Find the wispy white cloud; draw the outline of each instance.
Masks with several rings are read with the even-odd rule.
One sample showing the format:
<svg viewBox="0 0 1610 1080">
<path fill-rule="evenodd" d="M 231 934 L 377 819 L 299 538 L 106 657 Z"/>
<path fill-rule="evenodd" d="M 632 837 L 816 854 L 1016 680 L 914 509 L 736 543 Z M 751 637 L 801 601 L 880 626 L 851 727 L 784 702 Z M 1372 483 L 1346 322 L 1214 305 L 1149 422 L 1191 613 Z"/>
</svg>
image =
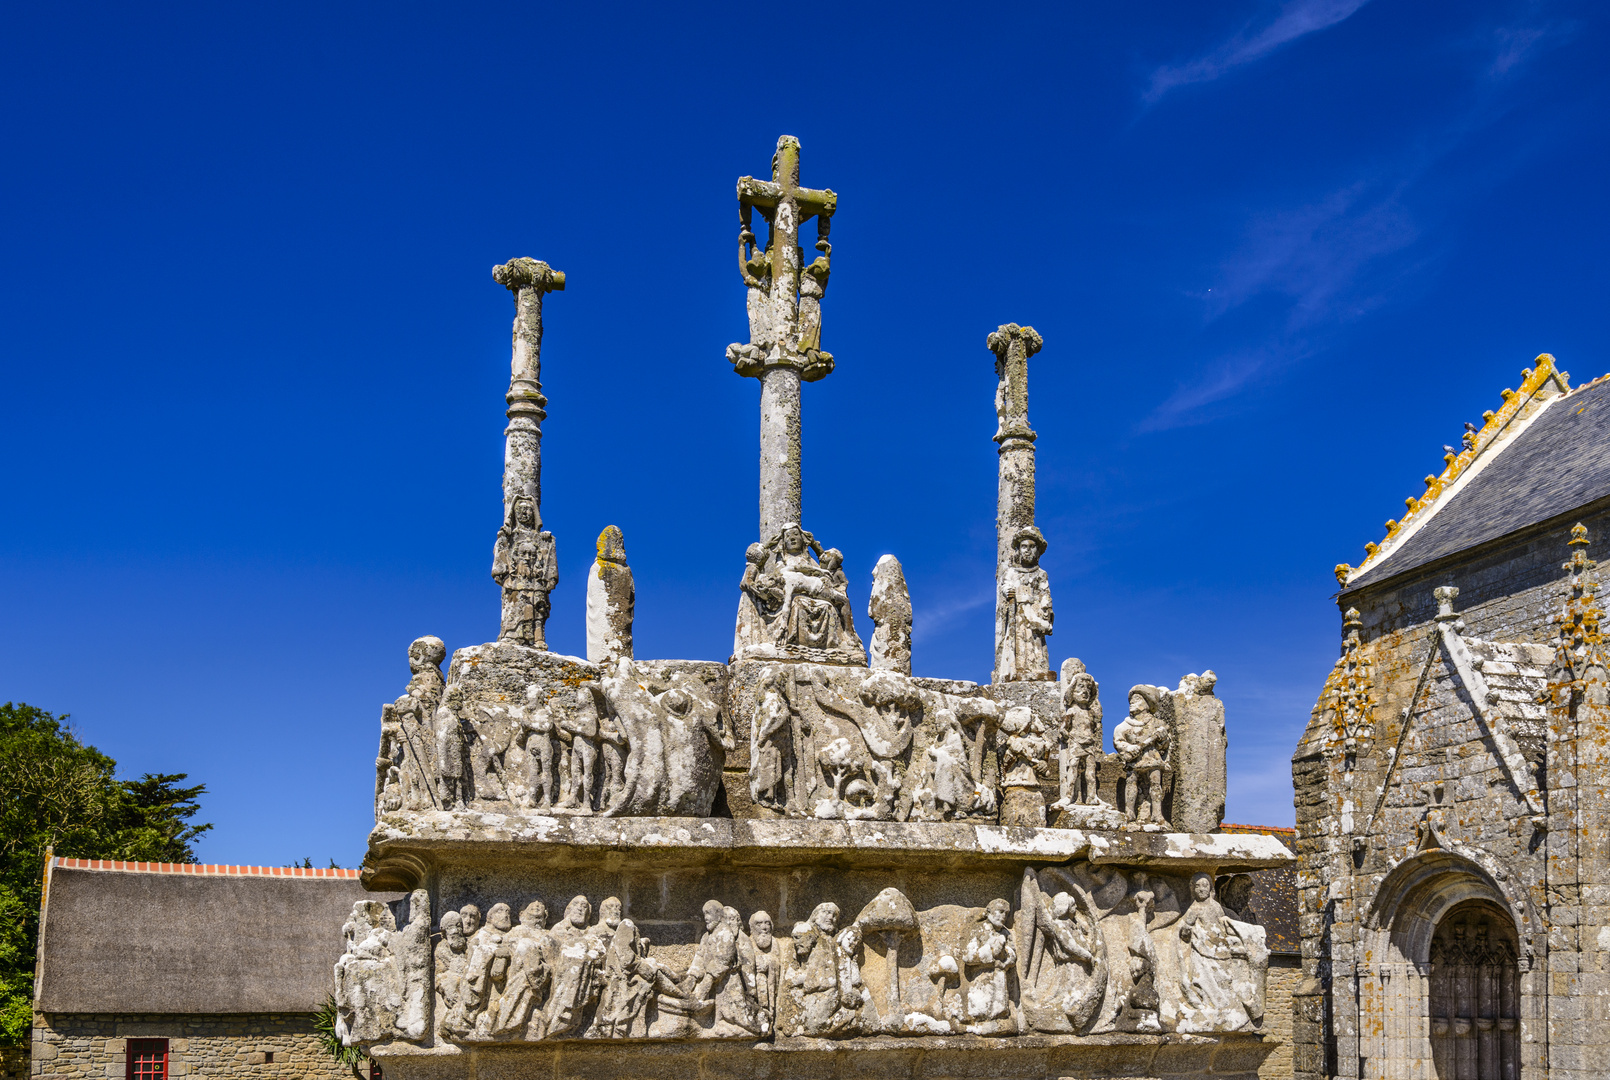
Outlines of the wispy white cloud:
<svg viewBox="0 0 1610 1080">
<path fill-rule="evenodd" d="M 1575 36 L 1578 26 L 1574 21 L 1556 22 L 1555 21 L 1501 27 L 1494 31 L 1492 41 L 1493 57 L 1487 73 L 1492 78 L 1503 78 L 1545 49 L 1563 44 Z"/>
<path fill-rule="evenodd" d="M 971 593 L 957 593 L 942 597 L 937 604 L 914 605 L 913 633 L 921 638 L 937 632 L 957 620 L 981 608 L 993 604 L 995 597 L 993 579 L 989 577 L 991 584 L 986 588 L 981 588 Z"/>
<path fill-rule="evenodd" d="M 1172 90 L 1187 85 L 1213 81 L 1233 70 L 1256 60 L 1304 36 L 1327 28 L 1347 19 L 1369 0 L 1288 0 L 1271 22 L 1258 30 L 1252 22 L 1205 55 L 1181 64 L 1161 66 L 1155 70 L 1143 99 L 1148 104 L 1154 103 Z"/>
<path fill-rule="evenodd" d="M 1189 426 L 1213 419 L 1216 413 L 1209 407 L 1235 396 L 1266 367 L 1266 357 L 1247 355 L 1220 361 L 1196 380 L 1180 387 L 1142 420 L 1137 429 L 1138 433 L 1148 433 Z"/>
<path fill-rule="evenodd" d="M 1243 244 L 1222 266 L 1218 287 L 1205 296 L 1211 319 L 1262 293 L 1280 293 L 1291 299 L 1288 329 L 1297 330 L 1341 316 L 1356 316 L 1376 304 L 1378 297 L 1360 286 L 1372 262 L 1410 247 L 1421 236 L 1421 228 L 1402 201 L 1403 190 L 1421 170 L 1412 166 L 1406 175 L 1394 169 L 1391 176 L 1360 179 L 1300 206 L 1267 210 L 1251 217 Z"/>
</svg>

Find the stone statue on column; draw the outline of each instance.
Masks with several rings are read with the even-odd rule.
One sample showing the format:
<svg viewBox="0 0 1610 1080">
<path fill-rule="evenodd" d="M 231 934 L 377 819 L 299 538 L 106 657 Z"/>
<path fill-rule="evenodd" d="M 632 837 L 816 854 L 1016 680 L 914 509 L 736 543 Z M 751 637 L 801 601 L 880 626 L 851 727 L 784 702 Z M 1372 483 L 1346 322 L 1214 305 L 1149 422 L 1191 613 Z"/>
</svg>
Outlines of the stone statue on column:
<svg viewBox="0 0 1610 1080">
<path fill-rule="evenodd" d="M 1035 524 L 1035 434 L 1028 422 L 1027 361 L 1042 348 L 1042 337 L 1031 328 L 1006 323 L 988 336 L 987 345 L 996 356 L 998 428 L 994 438 L 998 445 L 996 658 L 993 682 L 1054 681 L 1045 643 L 1052 630 L 1052 607 L 1047 575 L 1038 565 L 1047 543 Z"/>
<path fill-rule="evenodd" d="M 504 592 L 499 639 L 546 650 L 545 625 L 549 612 L 548 596 L 558 581 L 554 537 L 541 528 L 540 441 L 546 403 L 540 384 L 541 315 L 544 294 L 565 289 L 565 274 L 531 258 L 519 258 L 493 268 L 494 280 L 512 292 L 516 305 L 511 354 L 511 381 L 506 395 L 508 424 L 505 431 L 504 512 L 494 551 L 493 576 Z"/>
</svg>

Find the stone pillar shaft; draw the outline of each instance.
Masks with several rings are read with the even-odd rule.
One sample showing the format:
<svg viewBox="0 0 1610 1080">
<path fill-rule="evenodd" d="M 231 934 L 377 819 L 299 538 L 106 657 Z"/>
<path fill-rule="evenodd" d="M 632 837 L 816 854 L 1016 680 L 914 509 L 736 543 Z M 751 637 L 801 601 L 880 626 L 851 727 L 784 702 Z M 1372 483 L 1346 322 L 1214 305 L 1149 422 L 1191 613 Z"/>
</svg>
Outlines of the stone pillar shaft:
<svg viewBox="0 0 1610 1080">
<path fill-rule="evenodd" d="M 516 305 L 511 352 L 511 379 L 506 396 L 508 424 L 505 431 L 506 442 L 503 484 L 504 518 L 506 522 L 515 498 L 528 494 L 540 508 L 540 422 L 545 419 L 547 401 L 540 388 L 540 363 L 543 297 L 547 291 L 563 291 L 565 283 L 565 273 L 552 270 L 547 264 L 531 259 L 517 259 L 494 269 L 494 278 L 514 294 Z"/>
<path fill-rule="evenodd" d="M 1012 538 L 1017 529 L 1035 524 L 1035 432 L 1029 427 L 1027 361 L 1042 348 L 1043 340 L 1032 328 L 1006 323 L 987 338 L 988 347 L 996 354 L 998 428 L 993 440 L 998 444 L 997 562 L 997 627 L 1001 625 L 1000 613 L 1003 602 L 998 588 L 1013 563 Z M 1002 644 L 997 640 L 997 656 Z"/>
<path fill-rule="evenodd" d="M 801 372 L 791 364 L 766 367 L 761 379 L 759 534 L 762 541 L 769 540 L 784 524 L 801 521 Z"/>
</svg>

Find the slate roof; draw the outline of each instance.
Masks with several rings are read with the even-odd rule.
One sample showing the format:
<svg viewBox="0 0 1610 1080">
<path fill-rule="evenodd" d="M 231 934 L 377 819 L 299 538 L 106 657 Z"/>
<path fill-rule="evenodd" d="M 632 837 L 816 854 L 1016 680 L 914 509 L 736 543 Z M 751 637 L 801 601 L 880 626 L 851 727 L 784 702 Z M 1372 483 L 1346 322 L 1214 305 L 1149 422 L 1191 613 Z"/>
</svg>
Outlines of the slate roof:
<svg viewBox="0 0 1610 1080">
<path fill-rule="evenodd" d="M 1257 911 L 1259 920 L 1265 929 L 1268 948 L 1273 955 L 1300 955 L 1301 936 L 1298 927 L 1296 868 L 1293 864 L 1280 867 L 1252 872 L 1253 888 L 1251 905 Z M 1256 833 L 1274 836 L 1295 853 L 1295 829 L 1227 824 L 1221 830 L 1230 833 Z"/>
<path fill-rule="evenodd" d="M 394 900 L 398 894 L 370 894 L 360 886 L 358 871 L 123 862 L 54 858 L 49 869 L 40 932 L 36 1010 L 47 1013 L 140 1014 L 252 1014 L 314 1011 L 333 989 L 333 966 L 343 949 L 342 926 L 357 899 Z"/>
<path fill-rule="evenodd" d="M 1348 583 L 1343 595 L 1535 524 L 1544 522 L 1610 496 L 1610 379 L 1600 379 L 1548 401 L 1524 428 L 1460 487 L 1440 501 L 1433 514 L 1381 561 Z"/>
</svg>

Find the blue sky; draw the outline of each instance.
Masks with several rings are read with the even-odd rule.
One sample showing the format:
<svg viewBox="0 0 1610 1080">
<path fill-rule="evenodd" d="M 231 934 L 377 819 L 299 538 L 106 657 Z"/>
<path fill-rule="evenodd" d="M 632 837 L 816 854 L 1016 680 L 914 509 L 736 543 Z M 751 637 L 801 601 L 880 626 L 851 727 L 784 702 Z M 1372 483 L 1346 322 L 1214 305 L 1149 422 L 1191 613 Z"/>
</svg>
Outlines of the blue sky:
<svg viewBox="0 0 1610 1080">
<path fill-rule="evenodd" d="M 1008 320 L 1035 325 L 1047 343 L 1031 364 L 1030 418 L 1039 432 L 1039 511 L 1057 614 L 1052 660 L 1080 655 L 1100 681 L 1112 728 L 1128 686 L 1215 668 L 1231 731 L 1231 820 L 1290 824 L 1289 755 L 1340 641 L 1331 566 L 1357 560 L 1458 435 L 1543 350 L 1581 380 L 1607 372 L 1606 16 L 1591 3 L 1242 0 L 1218 4 L 685 6 L 30 5 L 11 10 L 0 46 L 4 146 L 0 295 L 5 528 L 0 530 L 0 696 L 63 712 L 128 772 L 184 771 L 207 784 L 205 861 L 358 863 L 368 827 L 379 706 L 406 682 L 406 643 L 430 632 L 457 648 L 496 636 L 498 596 L 488 574 L 497 516 L 511 301 L 488 271 L 514 255 L 544 258 L 570 277 L 546 307 L 544 513 L 562 557 L 548 640 L 559 651 L 583 651 L 583 575 L 598 531 L 621 526 L 636 576 L 638 656 L 727 657 L 745 545 L 755 538 L 758 384 L 731 374 L 722 349 L 745 334 L 733 181 L 766 171 L 779 133 L 802 139 L 804 182 L 840 193 L 823 338 L 839 369 L 805 391 L 805 523 L 845 556 L 862 610 L 877 557 L 898 554 L 914 595 L 917 673 L 985 680 L 990 668 L 995 463 L 991 329 Z"/>
</svg>

